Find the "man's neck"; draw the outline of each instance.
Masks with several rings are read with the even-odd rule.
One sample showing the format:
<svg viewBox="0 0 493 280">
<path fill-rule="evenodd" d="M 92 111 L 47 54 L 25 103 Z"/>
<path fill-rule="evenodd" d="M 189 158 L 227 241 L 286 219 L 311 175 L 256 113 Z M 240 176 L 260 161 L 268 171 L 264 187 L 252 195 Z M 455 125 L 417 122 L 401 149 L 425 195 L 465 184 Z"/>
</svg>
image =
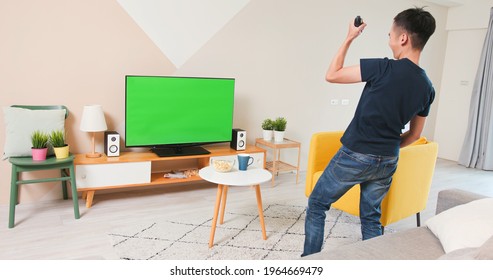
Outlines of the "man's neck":
<svg viewBox="0 0 493 280">
<path fill-rule="evenodd" d="M 411 49 L 408 50 L 403 52 L 402 52 L 398 59 L 402 59 L 406 58 L 413 62 L 415 64 L 419 66 L 419 61 L 421 52 Z"/>
</svg>

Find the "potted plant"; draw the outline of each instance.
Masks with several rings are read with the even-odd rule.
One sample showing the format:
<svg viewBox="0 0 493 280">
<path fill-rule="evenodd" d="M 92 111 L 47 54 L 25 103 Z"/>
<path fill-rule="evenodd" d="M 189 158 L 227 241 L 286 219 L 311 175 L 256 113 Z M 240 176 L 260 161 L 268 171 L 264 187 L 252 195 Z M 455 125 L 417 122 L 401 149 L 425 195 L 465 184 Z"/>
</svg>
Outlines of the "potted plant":
<svg viewBox="0 0 493 280">
<path fill-rule="evenodd" d="M 64 132 L 61 130 L 56 130 L 51 132 L 49 139 L 50 144 L 52 145 L 57 159 L 63 159 L 68 157 L 69 153 L 69 146 L 65 142 Z"/>
<path fill-rule="evenodd" d="M 274 131 L 274 138 L 275 142 L 283 142 L 285 130 L 286 129 L 287 121 L 284 117 L 279 117 L 275 119 L 273 123 Z"/>
<path fill-rule="evenodd" d="M 32 147 L 32 156 L 33 160 L 37 161 L 41 161 L 46 159 L 47 152 L 48 148 L 48 144 L 49 136 L 48 134 L 38 130 L 37 130 L 32 133 L 31 137 Z"/>
<path fill-rule="evenodd" d="M 273 133 L 274 125 L 273 121 L 271 119 L 267 118 L 262 123 L 263 135 L 263 139 L 267 141 L 271 141 L 273 137 Z"/>
</svg>

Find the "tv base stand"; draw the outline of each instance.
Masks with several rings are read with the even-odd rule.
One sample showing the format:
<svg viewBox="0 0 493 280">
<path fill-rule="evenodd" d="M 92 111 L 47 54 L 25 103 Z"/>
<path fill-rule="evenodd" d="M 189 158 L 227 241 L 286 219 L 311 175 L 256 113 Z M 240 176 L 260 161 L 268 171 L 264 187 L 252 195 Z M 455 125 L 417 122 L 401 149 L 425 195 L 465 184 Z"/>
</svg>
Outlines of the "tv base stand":
<svg viewBox="0 0 493 280">
<path fill-rule="evenodd" d="M 195 155 L 199 155 L 210 154 L 210 152 L 206 149 L 202 147 L 198 146 L 189 146 L 187 147 L 182 147 L 160 148 L 152 148 L 151 151 L 160 157 L 173 157 L 180 156 Z"/>
<path fill-rule="evenodd" d="M 254 165 L 265 168 L 266 151 L 258 147 L 252 146 L 243 151 L 237 151 L 229 147 L 229 145 L 211 145 L 205 147 L 210 153 L 206 154 L 178 156 L 169 156 L 161 157 L 152 152 L 122 152 L 119 157 L 108 157 L 105 155 L 99 158 L 88 158 L 83 154 L 76 154 L 74 162 L 76 177 L 77 191 L 82 193 L 82 198 L 86 200 L 86 207 L 90 209 L 94 200 L 95 192 L 101 190 L 114 190 L 126 188 L 133 188 L 147 186 L 164 186 L 170 184 L 177 184 L 196 181 L 198 182 L 203 181 L 197 174 L 186 178 L 165 178 L 165 174 L 173 170 L 190 169 L 199 169 L 209 165 L 211 158 L 236 158 L 237 154 L 242 153 L 249 153 L 254 159 Z"/>
</svg>

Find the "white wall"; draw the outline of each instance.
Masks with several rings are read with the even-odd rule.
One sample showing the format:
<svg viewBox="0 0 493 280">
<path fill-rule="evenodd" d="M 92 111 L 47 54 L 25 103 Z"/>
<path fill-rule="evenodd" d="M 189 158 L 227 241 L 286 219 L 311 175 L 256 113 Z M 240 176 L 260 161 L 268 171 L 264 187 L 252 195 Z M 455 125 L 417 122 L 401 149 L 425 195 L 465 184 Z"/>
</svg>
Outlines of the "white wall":
<svg viewBox="0 0 493 280">
<path fill-rule="evenodd" d="M 493 7 L 493 0 L 461 0 L 459 1 L 464 4 L 459 6 L 449 8 L 447 26 L 447 30 L 456 30 L 479 29 L 486 29 L 488 24 L 489 14 L 490 9 Z"/>
<path fill-rule="evenodd" d="M 450 160 L 457 161 L 462 147 L 468 123 L 470 100 L 481 53 L 486 33 L 487 26 L 493 1 L 463 1 L 467 5 L 450 8 L 447 23 L 448 36 L 443 71 L 442 84 L 435 128 L 435 140 L 440 144 L 439 157 Z"/>
<path fill-rule="evenodd" d="M 484 38 L 485 38 L 486 29 L 475 29 L 473 30 L 464 30 L 450 31 L 448 38 L 446 55 L 443 74 L 442 85 L 435 132 L 435 139 L 439 144 L 439 157 L 457 162 L 467 129 L 470 100 L 476 72 Z"/>
<path fill-rule="evenodd" d="M 179 68 L 198 50 L 239 11 L 250 1 L 248 0 L 237 0 L 233 1 L 227 0 L 182 0 L 178 1 L 174 0 L 119 0 L 117 1 L 171 61 Z"/>
</svg>

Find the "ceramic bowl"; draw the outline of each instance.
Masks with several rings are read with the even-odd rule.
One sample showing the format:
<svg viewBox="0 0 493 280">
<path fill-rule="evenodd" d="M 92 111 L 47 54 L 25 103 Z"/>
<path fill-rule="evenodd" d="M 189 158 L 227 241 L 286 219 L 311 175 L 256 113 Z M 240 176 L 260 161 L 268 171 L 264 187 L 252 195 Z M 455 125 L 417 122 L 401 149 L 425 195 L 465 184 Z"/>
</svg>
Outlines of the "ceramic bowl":
<svg viewBox="0 0 493 280">
<path fill-rule="evenodd" d="M 230 172 L 232 169 L 234 164 L 234 160 L 220 159 L 214 159 L 210 161 L 215 171 L 220 172 Z"/>
</svg>

